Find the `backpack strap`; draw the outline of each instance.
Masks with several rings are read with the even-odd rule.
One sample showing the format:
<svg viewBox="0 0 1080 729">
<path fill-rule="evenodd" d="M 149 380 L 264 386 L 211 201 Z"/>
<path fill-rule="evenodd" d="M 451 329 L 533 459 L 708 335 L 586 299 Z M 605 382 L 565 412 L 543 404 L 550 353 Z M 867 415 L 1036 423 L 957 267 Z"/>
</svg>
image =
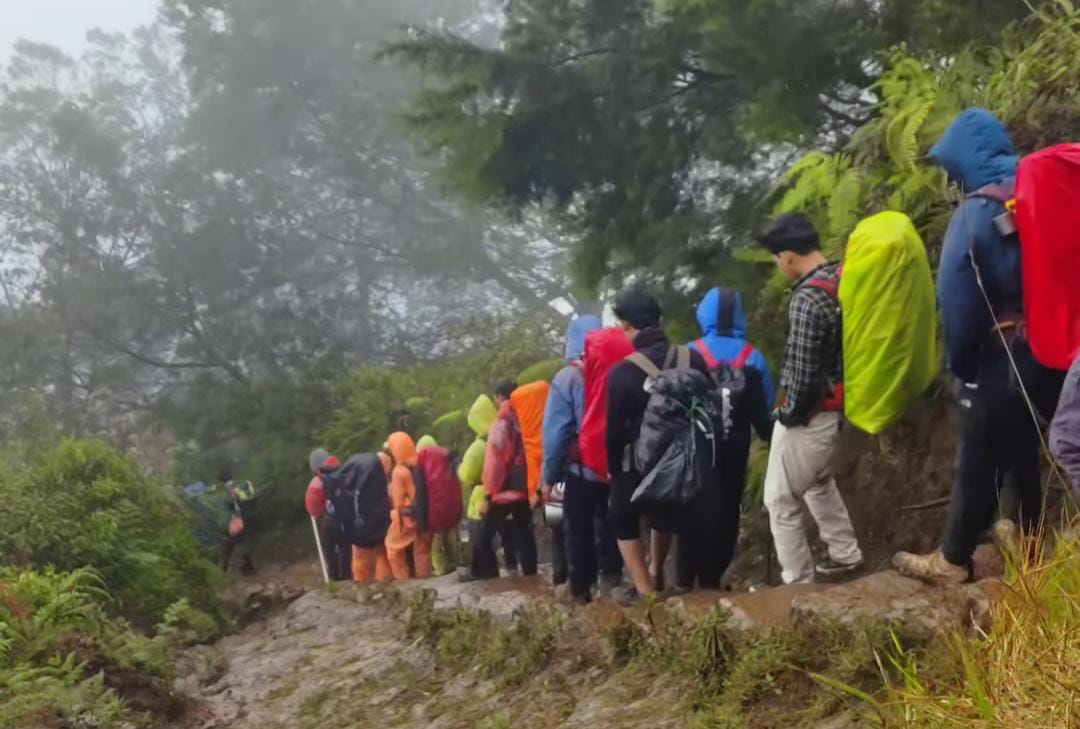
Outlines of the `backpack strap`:
<svg viewBox="0 0 1080 729">
<path fill-rule="evenodd" d="M 838 291 L 839 283 L 838 279 L 831 278 L 825 278 L 815 277 L 807 281 L 804 285 L 808 287 L 819 289 L 825 292 L 834 300 L 838 300 Z"/>
<path fill-rule="evenodd" d="M 751 344 L 747 343 L 737 356 L 736 358 L 730 365 L 735 369 L 744 369 L 748 360 L 753 353 L 754 349 Z"/>
<path fill-rule="evenodd" d="M 676 359 L 675 368 L 681 370 L 685 370 L 690 368 L 691 358 L 690 350 L 688 346 L 680 346 L 676 348 Z"/>
<path fill-rule="evenodd" d="M 707 366 L 710 370 L 719 368 L 721 363 L 710 350 L 703 338 L 695 341 L 694 343 L 695 347 L 705 361 Z"/>
<path fill-rule="evenodd" d="M 968 199 L 975 198 L 983 198 L 998 202 L 1006 206 L 1015 196 L 1015 185 L 1011 185 L 1003 183 L 993 183 L 977 189 L 966 196 Z"/>
<path fill-rule="evenodd" d="M 649 358 L 640 352 L 635 351 L 624 359 L 633 364 L 643 371 L 644 371 L 647 377 L 655 377 L 659 375 L 661 371 Z"/>
</svg>

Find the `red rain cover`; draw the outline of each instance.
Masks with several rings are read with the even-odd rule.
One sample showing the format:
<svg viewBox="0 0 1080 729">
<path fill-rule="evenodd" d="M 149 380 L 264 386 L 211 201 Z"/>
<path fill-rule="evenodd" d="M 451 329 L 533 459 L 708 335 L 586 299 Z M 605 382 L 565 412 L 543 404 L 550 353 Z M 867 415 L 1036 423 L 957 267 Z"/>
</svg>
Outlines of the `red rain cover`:
<svg viewBox="0 0 1080 729">
<path fill-rule="evenodd" d="M 1038 361 L 1051 368 L 1068 370 L 1080 346 L 1080 143 L 1058 145 L 1041 150 L 1022 159 L 1017 176 L 1015 213 L 1021 238 L 1025 318 L 1028 336 L 1033 353 Z"/>
</svg>

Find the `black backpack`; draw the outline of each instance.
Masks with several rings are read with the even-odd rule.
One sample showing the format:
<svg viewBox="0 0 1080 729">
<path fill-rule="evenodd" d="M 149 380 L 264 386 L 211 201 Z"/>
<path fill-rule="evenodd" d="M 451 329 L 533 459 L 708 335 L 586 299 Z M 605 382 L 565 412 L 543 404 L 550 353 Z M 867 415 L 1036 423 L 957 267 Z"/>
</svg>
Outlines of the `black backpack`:
<svg viewBox="0 0 1080 729">
<path fill-rule="evenodd" d="M 690 367 L 690 350 L 686 346 L 669 349 L 663 369 L 659 368 L 643 354 L 635 353 L 626 358 L 647 373 L 646 388 L 650 394 L 643 416 L 640 431 L 634 447 L 634 460 L 643 477 L 631 498 L 631 502 L 647 510 L 681 510 L 691 505 L 700 493 L 714 481 L 720 446 L 717 425 L 723 416 L 720 395 L 710 377 Z"/>
<path fill-rule="evenodd" d="M 721 447 L 730 443 L 735 435 L 749 426 L 754 405 L 751 401 L 751 387 L 761 387 L 761 377 L 757 371 L 747 367 L 747 361 L 755 349 L 748 343 L 733 361 L 720 360 L 713 355 L 704 339 L 699 339 L 695 344 L 699 352 L 704 358 L 719 397 L 720 417 L 716 422 L 718 439 Z"/>
<path fill-rule="evenodd" d="M 390 506 L 387 478 L 381 462 L 375 454 L 354 454 L 339 468 L 322 476 L 327 499 L 333 507 L 333 517 L 343 530 L 350 544 L 362 548 L 372 548 L 384 542 L 390 525 Z"/>
</svg>

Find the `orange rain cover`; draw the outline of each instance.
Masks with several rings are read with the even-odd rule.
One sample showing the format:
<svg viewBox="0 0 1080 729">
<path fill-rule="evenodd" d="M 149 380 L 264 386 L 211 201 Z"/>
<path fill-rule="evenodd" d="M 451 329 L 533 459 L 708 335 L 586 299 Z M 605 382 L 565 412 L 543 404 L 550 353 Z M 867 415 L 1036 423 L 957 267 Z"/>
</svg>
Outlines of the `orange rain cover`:
<svg viewBox="0 0 1080 729">
<path fill-rule="evenodd" d="M 510 401 L 519 423 L 526 456 L 528 479 L 528 488 L 530 495 L 538 490 L 541 475 L 543 452 L 543 420 L 550 386 L 548 382 L 540 380 L 520 387 L 511 394 Z"/>
</svg>

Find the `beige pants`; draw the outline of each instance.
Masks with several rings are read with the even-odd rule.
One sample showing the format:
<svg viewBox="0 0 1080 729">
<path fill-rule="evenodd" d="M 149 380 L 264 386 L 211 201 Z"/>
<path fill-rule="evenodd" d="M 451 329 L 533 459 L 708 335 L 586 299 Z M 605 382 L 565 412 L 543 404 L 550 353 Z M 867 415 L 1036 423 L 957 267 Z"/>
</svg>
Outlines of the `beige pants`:
<svg viewBox="0 0 1080 729">
<path fill-rule="evenodd" d="M 820 536 L 827 546 L 831 558 L 838 563 L 851 564 L 859 561 L 862 557 L 848 512 L 831 473 L 831 465 L 841 418 L 840 413 L 819 413 L 805 426 L 788 428 L 778 423 L 774 427 L 764 488 L 764 501 L 770 517 L 770 524 L 784 583 L 813 582 L 815 573 L 814 562 L 803 524 L 803 508 L 807 510 L 817 524 Z"/>
</svg>

